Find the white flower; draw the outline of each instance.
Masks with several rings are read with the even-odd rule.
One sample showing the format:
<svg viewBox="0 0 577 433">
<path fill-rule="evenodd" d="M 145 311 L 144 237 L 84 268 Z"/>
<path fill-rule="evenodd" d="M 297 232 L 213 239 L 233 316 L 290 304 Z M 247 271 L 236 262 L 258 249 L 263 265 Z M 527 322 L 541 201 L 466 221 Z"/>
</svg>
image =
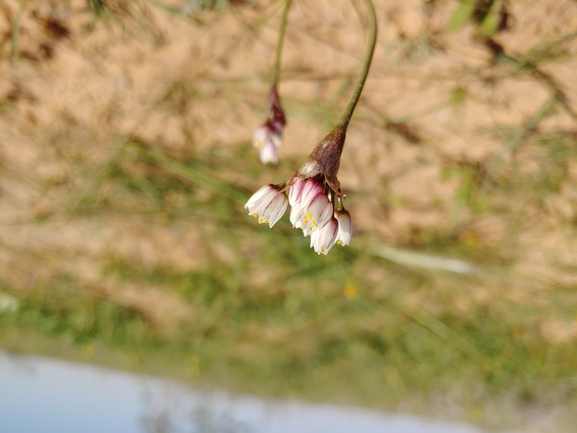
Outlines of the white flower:
<svg viewBox="0 0 577 433">
<path fill-rule="evenodd" d="M 282 125 L 277 122 L 272 121 L 268 121 L 264 125 L 260 126 L 255 132 L 253 139 L 253 147 L 260 149 L 260 159 L 263 164 L 270 163 L 277 164 L 278 160 L 277 154 L 277 150 L 280 146 L 282 142 Z"/>
<path fill-rule="evenodd" d="M 253 146 L 259 149 L 268 144 L 272 144 L 277 148 L 281 146 L 282 142 L 282 126 L 276 122 L 267 121 L 264 125 L 260 126 L 255 132 L 253 138 Z"/>
<path fill-rule="evenodd" d="M 307 236 L 311 234 L 315 231 L 325 226 L 333 216 L 333 205 L 327 196 L 321 193 L 313 197 L 308 206 L 303 207 L 303 213 L 300 221 L 304 236 Z"/>
<path fill-rule="evenodd" d="M 290 218 L 293 227 L 302 229 L 304 236 L 308 236 L 318 229 L 323 227 L 329 221 L 333 214 L 333 205 L 324 191 L 323 185 L 313 178 L 303 180 L 297 180 L 293 186 L 289 189 L 289 201 L 292 207 L 291 209 Z"/>
<path fill-rule="evenodd" d="M 320 255 L 321 254 L 327 255 L 330 250 L 335 243 L 337 236 L 339 228 L 339 224 L 336 218 L 332 217 L 323 227 L 319 229 L 314 231 L 311 235 L 311 242 L 310 246 Z"/>
<path fill-rule="evenodd" d="M 320 185 L 312 179 L 301 180 L 303 179 L 297 179 L 294 185 L 289 189 L 289 202 L 292 206 L 290 216 L 290 220 L 294 228 L 302 228 L 302 218 L 310 200 L 316 195 L 322 192 L 322 185 Z"/>
<path fill-rule="evenodd" d="M 282 216 L 290 203 L 290 220 L 293 226 L 302 230 L 305 237 L 310 236 L 310 245 L 317 253 L 326 255 L 336 243 L 345 246 L 350 244 L 352 235 L 351 215 L 345 209 L 343 203 L 344 196 L 341 191 L 340 184 L 337 176 L 346 131 L 337 125 L 313 151 L 305 163 L 282 184 L 265 186 L 255 193 L 247 203 L 245 207 L 249 209 L 249 214 L 259 218 L 259 223 L 268 223 L 272 227 Z M 255 133 L 255 145 L 261 149 L 261 162 L 277 162 L 276 150 L 277 144 L 272 137 L 282 138 L 282 129 L 284 122 L 281 111 L 272 111 L 277 114 Z M 272 133 L 278 131 L 277 136 Z"/>
<path fill-rule="evenodd" d="M 250 197 L 245 206 L 250 216 L 258 217 L 259 224 L 266 223 L 271 227 L 280 219 L 287 209 L 288 203 L 288 199 L 285 193 L 277 186 L 270 184 L 261 188 Z"/>
<path fill-rule="evenodd" d="M 336 242 L 337 243 L 343 246 L 349 245 L 352 235 L 352 229 L 351 218 L 349 212 L 344 209 L 335 211 L 335 216 L 338 222 L 338 232 Z"/>
</svg>

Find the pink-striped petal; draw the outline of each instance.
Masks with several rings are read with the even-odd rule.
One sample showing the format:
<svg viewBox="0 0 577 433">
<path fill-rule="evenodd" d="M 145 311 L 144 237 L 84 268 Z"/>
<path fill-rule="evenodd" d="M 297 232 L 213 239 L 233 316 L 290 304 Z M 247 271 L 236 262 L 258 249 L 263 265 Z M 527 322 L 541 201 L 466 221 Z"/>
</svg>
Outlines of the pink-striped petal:
<svg viewBox="0 0 577 433">
<path fill-rule="evenodd" d="M 327 255 L 328 253 L 335 243 L 337 237 L 338 229 L 338 223 L 337 219 L 333 217 L 325 225 L 325 226 L 316 231 L 311 234 L 311 248 L 314 248 L 315 252 L 320 255 L 321 254 Z"/>
<path fill-rule="evenodd" d="M 271 199 L 277 192 L 277 190 L 273 184 L 269 184 L 262 187 L 258 190 L 251 196 L 247 202 L 244 207 L 249 210 L 249 215 L 252 208 L 263 199 L 269 195 Z"/>
<path fill-rule="evenodd" d="M 329 200 L 327 196 L 323 194 L 317 194 L 306 208 L 303 207 L 303 214 L 301 218 L 301 222 L 304 235 L 307 236 L 316 230 L 323 227 L 332 218 L 333 210 L 333 205 Z"/>
<path fill-rule="evenodd" d="M 305 185 L 306 183 L 305 181 L 299 178 L 294 183 L 290 188 L 289 191 L 289 204 L 293 207 L 296 203 L 300 202 L 302 193 Z"/>
<path fill-rule="evenodd" d="M 267 210 L 266 218 L 269 222 L 269 227 L 273 227 L 284 214 L 288 206 L 288 201 L 287 196 L 283 193 L 279 192 L 277 196 L 273 201 Z"/>
</svg>

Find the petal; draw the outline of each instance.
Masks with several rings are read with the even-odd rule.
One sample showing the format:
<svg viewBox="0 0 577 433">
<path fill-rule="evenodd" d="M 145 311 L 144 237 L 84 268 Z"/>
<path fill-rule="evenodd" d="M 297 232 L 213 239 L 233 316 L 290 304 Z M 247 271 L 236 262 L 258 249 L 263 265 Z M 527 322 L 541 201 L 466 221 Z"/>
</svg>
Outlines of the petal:
<svg viewBox="0 0 577 433">
<path fill-rule="evenodd" d="M 258 190 L 251 196 L 247 202 L 244 207 L 249 210 L 249 215 L 252 209 L 262 200 L 268 195 L 277 192 L 275 185 L 269 184 L 262 187 Z"/>
<path fill-rule="evenodd" d="M 277 148 L 273 142 L 269 140 L 269 141 L 264 144 L 260 149 L 260 161 L 264 164 L 269 163 L 277 164 L 278 160 L 277 153 Z"/>
<path fill-rule="evenodd" d="M 325 194 L 317 194 L 306 208 L 303 207 L 303 214 L 301 220 L 302 226 L 306 236 L 316 230 L 323 227 L 333 216 L 333 205 Z"/>
<path fill-rule="evenodd" d="M 318 254 L 322 254 L 326 255 L 330 250 L 335 243 L 338 231 L 338 223 L 337 219 L 333 217 L 324 227 L 314 232 L 311 236 L 311 246 Z"/>
<path fill-rule="evenodd" d="M 288 204 L 288 200 L 286 194 L 279 192 L 275 198 L 271 203 L 267 210 L 266 218 L 269 222 L 269 227 L 273 227 L 284 214 L 287 208 Z"/>
<path fill-rule="evenodd" d="M 270 129 L 267 124 L 260 126 L 255 132 L 253 138 L 253 146 L 257 148 L 260 148 L 268 141 L 270 133 Z"/>
<path fill-rule="evenodd" d="M 290 216 L 290 220 L 294 228 L 302 228 L 302 224 L 301 221 L 304 209 L 303 209 L 299 202 L 291 207 Z"/>
<path fill-rule="evenodd" d="M 269 198 L 268 196 L 254 207 L 253 212 L 259 216 L 258 224 L 265 223 L 270 223 L 270 219 L 271 215 L 275 209 L 279 206 L 279 197 L 282 201 L 282 199 L 285 195 L 282 193 L 276 192 L 275 195 Z"/>
<path fill-rule="evenodd" d="M 335 216 L 338 221 L 338 233 L 337 238 L 335 242 L 343 246 L 349 245 L 352 235 L 352 224 L 350 215 L 348 211 L 344 210 L 340 211 L 336 211 Z"/>
<path fill-rule="evenodd" d="M 303 206 L 307 206 L 313 199 L 315 197 L 320 194 L 324 196 L 324 190 L 323 185 L 319 182 L 309 177 L 305 182 L 301 196 L 301 201 Z"/>
<path fill-rule="evenodd" d="M 273 142 L 276 147 L 280 147 L 282 143 L 283 133 L 283 127 L 282 123 L 273 120 L 270 124 L 270 134 L 269 139 Z"/>
<path fill-rule="evenodd" d="M 305 181 L 303 179 L 299 178 L 298 178 L 289 189 L 289 202 L 292 207 L 296 204 L 294 203 L 300 202 L 303 189 L 305 185 Z"/>
<path fill-rule="evenodd" d="M 277 148 L 281 146 L 282 142 L 282 134 L 274 133 L 272 135 L 271 133 L 270 139 L 271 141 Z"/>
</svg>

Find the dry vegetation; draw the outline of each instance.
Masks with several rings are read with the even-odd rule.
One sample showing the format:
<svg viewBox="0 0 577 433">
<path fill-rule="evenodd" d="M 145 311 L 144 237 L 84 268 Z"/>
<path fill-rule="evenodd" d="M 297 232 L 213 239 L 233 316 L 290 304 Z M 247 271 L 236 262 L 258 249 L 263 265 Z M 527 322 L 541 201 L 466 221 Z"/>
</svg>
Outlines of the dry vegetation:
<svg viewBox="0 0 577 433">
<path fill-rule="evenodd" d="M 244 214 L 243 201 L 262 184 L 284 180 L 331 127 L 345 104 L 361 60 L 365 37 L 353 6 L 362 11 L 361 2 L 294 0 L 288 27 L 280 89 L 289 121 L 278 167 L 261 167 L 249 139 L 262 118 L 282 2 L 217 2 L 90 0 L 5 1 L 0 8 L 0 306 L 18 304 L 16 311 L 0 312 L 1 345 L 23 350 L 23 334 L 35 332 L 94 357 L 94 348 L 133 351 L 137 359 L 157 356 L 167 365 L 189 365 L 209 382 L 267 393 L 346 401 L 446 415 L 456 404 L 460 418 L 491 425 L 520 423 L 533 430 L 571 428 L 570 406 L 576 402 L 577 319 L 577 1 L 509 0 L 501 14 L 483 16 L 483 0 L 470 20 L 457 2 L 437 0 L 375 1 L 380 29 L 371 75 L 349 131 L 340 176 L 356 231 L 352 246 L 318 258 L 286 220 L 269 230 Z M 473 270 L 464 275 L 443 271 L 430 255 L 467 261 Z"/>
</svg>

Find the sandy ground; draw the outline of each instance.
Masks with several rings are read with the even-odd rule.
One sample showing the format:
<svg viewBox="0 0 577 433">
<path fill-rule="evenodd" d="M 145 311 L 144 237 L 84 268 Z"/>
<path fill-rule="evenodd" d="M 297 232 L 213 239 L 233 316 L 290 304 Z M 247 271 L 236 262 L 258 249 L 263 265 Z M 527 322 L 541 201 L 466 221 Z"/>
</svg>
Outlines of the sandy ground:
<svg viewBox="0 0 577 433">
<path fill-rule="evenodd" d="M 5 280 L 22 289 L 63 272 L 123 305 L 132 305 L 170 329 L 193 312 L 162 288 L 121 286 L 102 275 L 101 268 L 108 257 L 121 257 L 148 266 L 168 265 L 183 270 L 206 266 L 206 248 L 194 226 L 183 222 L 130 218 L 109 214 L 94 218 L 78 218 L 78 211 L 100 185 L 101 176 L 127 137 L 137 137 L 172 158 L 184 162 L 211 148 L 227 153 L 241 146 L 249 148 L 254 128 L 262 122 L 281 8 L 280 2 L 260 2 L 254 7 L 236 7 L 224 15 L 216 11 L 197 11 L 185 17 L 172 13 L 148 1 L 107 3 L 120 15 L 99 19 L 84 1 L 3 1 L 0 5 L 0 272 Z M 553 93 L 547 84 L 514 66 L 495 61 L 490 51 L 474 37 L 471 23 L 450 34 L 444 30 L 457 2 L 436 2 L 375 0 L 380 31 L 371 74 L 350 128 L 339 176 L 359 235 L 399 247 L 424 247 L 427 237 L 493 245 L 497 255 L 524 276 L 535 276 L 548 283 L 574 284 L 577 261 L 575 160 L 567 159 L 562 168 L 566 181 L 537 206 L 501 196 L 502 210 L 476 214 L 458 202 L 463 173 L 487 164 L 541 109 Z M 294 1 L 286 38 L 280 88 L 289 121 L 280 158 L 304 158 L 323 136 L 346 103 L 352 80 L 356 77 L 364 49 L 364 28 L 348 0 Z M 508 3 L 512 27 L 494 37 L 508 55 L 519 58 L 542 49 L 544 59 L 538 66 L 563 92 L 573 112 L 577 111 L 577 37 L 564 38 L 577 28 L 576 1 L 513 0 Z M 532 133 L 544 135 L 558 131 L 577 137 L 576 119 L 558 102 Z M 514 157 L 504 154 L 505 167 L 515 166 L 530 179 L 539 170 L 543 146 L 520 146 Z M 576 325 L 552 320 L 542 331 L 552 339 L 565 340 L 577 337 Z M 283 178 L 249 178 L 235 175 L 248 190 Z M 185 94 L 167 109 L 163 98 L 177 87 Z M 169 5 L 181 9 L 185 2 L 172 1 Z"/>
</svg>

